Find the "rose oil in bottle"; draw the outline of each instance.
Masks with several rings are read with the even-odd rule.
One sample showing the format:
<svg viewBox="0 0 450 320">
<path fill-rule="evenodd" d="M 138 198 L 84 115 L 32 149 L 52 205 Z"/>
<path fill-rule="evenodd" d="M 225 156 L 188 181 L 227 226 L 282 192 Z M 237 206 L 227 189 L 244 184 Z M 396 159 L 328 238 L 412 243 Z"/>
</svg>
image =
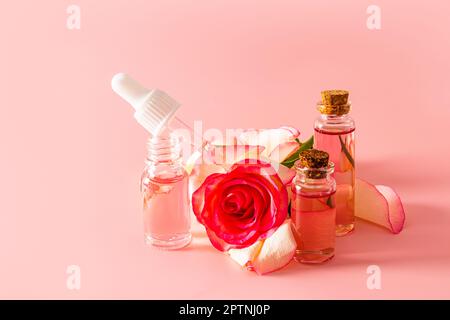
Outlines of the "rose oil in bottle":
<svg viewBox="0 0 450 320">
<path fill-rule="evenodd" d="M 325 262 L 334 256 L 335 240 L 335 222 L 336 218 L 335 197 L 336 186 L 335 181 L 331 175 L 333 171 L 333 163 L 329 163 L 329 157 L 327 153 L 322 151 L 312 149 L 303 151 L 300 155 L 300 158 L 295 165 L 296 175 L 292 183 L 291 218 L 297 245 L 295 260 L 302 263 L 309 263 L 313 264 Z"/>
<path fill-rule="evenodd" d="M 182 164 L 180 142 L 178 138 L 171 136 L 163 137 L 150 138 L 148 146 L 148 157 L 146 166 L 141 181 L 141 190 L 143 198 L 144 228 L 145 238 L 147 243 L 163 249 L 178 249 L 184 247 L 190 243 L 191 239 L 190 226 L 191 222 L 190 215 L 190 204 L 188 196 L 188 176 Z"/>
<path fill-rule="evenodd" d="M 334 172 L 333 176 L 337 184 L 336 195 L 336 236 L 343 236 L 349 233 L 354 229 L 355 191 L 355 136 L 354 138 L 355 125 L 354 121 L 349 115 L 351 105 L 348 99 L 348 91 L 340 90 L 330 90 L 322 92 L 322 101 L 318 103 L 317 107 L 321 115 L 316 120 L 314 126 L 314 148 L 326 151 L 329 155 L 330 161 L 334 163 Z"/>
</svg>

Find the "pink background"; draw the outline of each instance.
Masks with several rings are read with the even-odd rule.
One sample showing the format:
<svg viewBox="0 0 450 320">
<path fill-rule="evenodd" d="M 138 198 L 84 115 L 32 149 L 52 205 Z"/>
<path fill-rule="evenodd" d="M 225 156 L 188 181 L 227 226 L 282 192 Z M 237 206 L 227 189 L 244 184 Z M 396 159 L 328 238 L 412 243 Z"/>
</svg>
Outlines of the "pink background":
<svg viewBox="0 0 450 320">
<path fill-rule="evenodd" d="M 34 1 L 15 0 L 2 3 L 0 14 L 0 89 L 0 147 L 0 298 L 246 298 L 450 298 L 450 183 L 448 130 L 450 113 L 449 71 L 450 41 L 450 5 L 445 1 L 321 1 L 210 1 L 78 0 L 73 2 L 81 7 L 81 30 L 67 30 L 66 23 L 68 1 L 56 0 Z M 376 226 L 361 222 L 352 236 L 338 240 L 336 258 L 323 266 L 313 267 L 292 263 L 282 271 L 263 277 L 240 270 L 238 265 L 209 246 L 195 242 L 188 249 L 178 252 L 161 252 L 144 246 L 138 183 L 145 155 L 146 132 L 132 119 L 132 109 L 113 93 L 110 87 L 110 78 L 119 71 L 128 72 L 147 85 L 164 89 L 184 104 L 178 115 L 189 122 L 203 119 L 205 128 L 273 127 L 288 125 L 299 127 L 306 139 L 311 133 L 320 89 L 345 88 L 350 90 L 357 127 L 358 176 L 396 189 L 403 199 L 407 214 L 407 228 L 397 237 Z M 368 31 L 366 9 L 371 3 L 382 7 L 381 30 Z M 67 290 L 66 285 L 66 267 L 72 264 L 81 266 L 81 290 Z M 366 268 L 372 264 L 380 265 L 382 273 L 382 290 L 368 290 Z"/>
</svg>

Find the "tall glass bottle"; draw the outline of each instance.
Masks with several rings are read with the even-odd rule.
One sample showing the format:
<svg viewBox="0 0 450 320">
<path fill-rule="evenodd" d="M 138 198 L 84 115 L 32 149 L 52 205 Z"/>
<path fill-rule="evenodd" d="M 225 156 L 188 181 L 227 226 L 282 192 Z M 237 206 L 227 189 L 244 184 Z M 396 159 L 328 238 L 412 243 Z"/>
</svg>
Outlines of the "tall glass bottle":
<svg viewBox="0 0 450 320">
<path fill-rule="evenodd" d="M 296 176 L 293 181 L 292 186 L 291 218 L 297 243 L 297 248 L 295 258 L 298 262 L 305 263 L 321 263 L 331 259 L 334 255 L 335 241 L 335 221 L 336 217 L 335 198 L 336 185 L 334 180 L 331 175 L 333 172 L 333 163 L 329 163 L 329 157 L 327 153 L 322 151 L 312 149 L 303 151 L 300 155 L 300 160 L 295 164 Z"/>
<path fill-rule="evenodd" d="M 316 105 L 321 114 L 316 120 L 314 126 L 314 148 L 326 151 L 329 155 L 330 161 L 334 163 L 334 176 L 337 185 L 336 198 L 336 236 L 343 236 L 349 233 L 354 229 L 355 191 L 355 139 L 354 135 L 355 127 L 355 122 L 349 115 L 351 105 L 348 99 L 349 91 L 341 90 L 328 90 L 321 93 L 323 100 Z"/>
<path fill-rule="evenodd" d="M 146 242 L 151 245 L 165 249 L 179 249 L 189 244 L 191 240 L 190 226 L 191 222 L 189 201 L 188 194 L 188 176 L 182 164 L 181 149 L 179 138 L 170 135 L 165 137 L 155 137 L 150 139 L 148 145 L 148 156 L 146 166 L 141 181 L 141 190 L 143 199 L 144 229 Z"/>
</svg>

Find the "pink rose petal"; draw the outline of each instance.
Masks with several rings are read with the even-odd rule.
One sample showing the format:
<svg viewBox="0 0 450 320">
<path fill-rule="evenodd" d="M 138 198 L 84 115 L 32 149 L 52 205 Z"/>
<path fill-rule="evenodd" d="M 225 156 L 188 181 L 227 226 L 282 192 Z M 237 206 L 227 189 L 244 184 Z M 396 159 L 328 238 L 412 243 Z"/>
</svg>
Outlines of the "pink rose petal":
<svg viewBox="0 0 450 320">
<path fill-rule="evenodd" d="M 377 190 L 384 196 L 388 203 L 389 211 L 389 222 L 393 233 L 398 233 L 402 231 L 405 221 L 405 212 L 401 201 L 399 197 L 392 188 L 382 185 L 376 185 Z"/>
<path fill-rule="evenodd" d="M 400 199 L 396 193 L 391 188 L 384 186 L 376 186 L 360 179 L 356 179 L 355 198 L 355 215 L 360 218 L 384 227 L 390 230 L 395 234 L 400 232 L 403 228 L 405 220 L 405 213 Z"/>
<path fill-rule="evenodd" d="M 257 274 L 262 275 L 276 271 L 287 265 L 292 259 L 294 257 L 297 245 L 290 224 L 290 220 L 286 220 L 271 236 L 264 240 L 261 240 L 249 247 L 244 249 L 233 249 L 228 252 L 231 258 L 239 264 L 246 267 L 250 270 L 254 270 Z"/>
<path fill-rule="evenodd" d="M 288 168 L 283 165 L 278 165 L 277 168 L 277 173 L 283 183 L 283 184 L 287 185 L 291 183 L 296 174 L 295 170 L 291 169 Z"/>
<path fill-rule="evenodd" d="M 263 156 L 268 157 L 275 148 L 279 145 L 288 142 L 293 142 L 300 134 L 298 130 L 294 128 L 290 127 L 281 127 L 274 129 L 264 129 L 258 130 L 254 129 L 243 132 L 239 137 L 239 139 L 243 144 L 264 146 L 266 148 L 262 153 Z"/>
<path fill-rule="evenodd" d="M 252 245 L 248 247 L 241 249 L 229 249 L 228 253 L 232 259 L 238 263 L 239 265 L 243 267 L 247 267 L 251 261 L 253 261 L 259 253 L 265 240 L 261 240 L 256 242 Z"/>
<path fill-rule="evenodd" d="M 215 173 L 224 173 L 227 171 L 222 166 L 214 164 L 203 163 L 195 166 L 191 170 L 189 180 L 189 196 L 191 200 L 193 192 L 199 188 L 203 183 L 208 176 Z"/>
<path fill-rule="evenodd" d="M 269 159 L 274 162 L 281 163 L 291 155 L 299 149 L 300 145 L 297 141 L 290 141 L 278 145 L 269 155 Z"/>
<path fill-rule="evenodd" d="M 209 157 L 214 164 L 223 166 L 224 168 L 228 168 L 235 163 L 243 159 L 248 158 L 258 158 L 259 154 L 264 150 L 264 146 L 254 145 L 255 146 L 249 145 L 209 145 Z"/>
</svg>

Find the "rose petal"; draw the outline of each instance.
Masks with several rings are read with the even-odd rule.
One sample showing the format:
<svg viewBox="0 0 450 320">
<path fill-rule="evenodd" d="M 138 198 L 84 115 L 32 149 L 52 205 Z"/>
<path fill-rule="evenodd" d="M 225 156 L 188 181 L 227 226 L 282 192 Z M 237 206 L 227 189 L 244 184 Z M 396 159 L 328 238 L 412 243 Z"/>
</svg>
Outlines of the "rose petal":
<svg viewBox="0 0 450 320">
<path fill-rule="evenodd" d="M 283 184 L 287 185 L 290 184 L 293 179 L 296 175 L 296 171 L 285 166 L 280 164 L 278 167 L 277 173 L 281 180 Z"/>
<path fill-rule="evenodd" d="M 202 213 L 204 209 L 205 202 L 205 198 L 208 190 L 217 186 L 220 181 L 223 174 L 216 173 L 208 176 L 205 180 L 203 184 L 192 194 L 192 205 L 193 211 L 199 222 L 203 224 L 203 220 Z"/>
<path fill-rule="evenodd" d="M 254 145 L 260 145 L 265 147 L 265 148 L 261 155 L 268 157 L 273 150 L 279 145 L 287 142 L 291 142 L 295 140 L 300 134 L 298 130 L 294 128 L 290 127 L 281 127 L 274 129 L 266 129 L 258 130 L 254 129 L 245 131 L 239 136 L 239 140 L 245 144 Z"/>
<path fill-rule="evenodd" d="M 250 245 L 259 239 L 259 233 L 253 232 L 254 231 L 240 228 L 231 217 L 227 217 L 223 215 L 220 209 L 220 203 L 216 202 L 220 199 L 215 196 L 223 194 L 228 187 L 226 182 L 231 183 L 230 176 L 229 174 L 224 177 L 218 177 L 222 179 L 219 187 L 213 185 L 205 188 L 205 201 L 206 205 L 201 213 L 202 218 L 201 223 L 205 224 L 213 232 L 220 238 L 229 244 L 238 247 L 245 247 Z M 254 199 L 255 198 L 260 196 L 256 194 L 253 194 Z M 258 225 L 253 225 L 253 228 L 258 229 Z M 205 184 L 209 182 L 205 180 Z M 243 181 L 238 182 L 243 184 Z M 258 201 L 262 202 L 264 201 L 260 200 Z"/>
<path fill-rule="evenodd" d="M 263 245 L 255 259 L 250 263 L 254 270 L 258 275 L 262 275 L 276 271 L 288 265 L 293 258 L 295 254 L 297 246 L 291 227 L 290 220 L 287 220 L 268 238 L 264 241 Z"/>
<path fill-rule="evenodd" d="M 231 169 L 237 175 L 245 173 L 246 174 L 251 174 L 262 175 L 266 177 L 277 189 L 281 188 L 284 184 L 273 165 L 269 162 L 257 159 L 245 159 L 235 164 Z"/>
<path fill-rule="evenodd" d="M 210 229 L 207 228 L 207 234 L 209 239 L 211 243 L 216 249 L 220 251 L 225 252 L 229 251 L 231 248 L 236 247 L 229 244 L 222 239 L 217 236 L 217 234 Z"/>
<path fill-rule="evenodd" d="M 385 197 L 388 203 L 389 209 L 389 222 L 393 233 L 398 233 L 402 231 L 405 221 L 405 212 L 401 201 L 399 197 L 392 188 L 382 185 L 376 185 L 377 190 Z"/>
<path fill-rule="evenodd" d="M 248 174 L 252 173 L 262 175 L 266 177 L 265 182 L 267 182 L 266 187 L 271 190 L 270 194 L 274 197 L 271 203 L 277 203 L 279 206 L 278 211 L 275 215 L 276 219 L 274 226 L 280 226 L 287 217 L 287 211 L 289 199 L 288 198 L 288 194 L 285 185 L 270 163 L 259 161 L 254 165 L 250 164 L 245 166 L 245 170 Z M 263 238 L 271 235 L 271 230 L 267 230 L 266 234 L 262 235 L 262 239 Z M 242 162 L 236 164 L 234 168 L 238 166 L 240 170 L 243 170 Z M 234 172 L 238 173 L 239 169 Z"/>
<path fill-rule="evenodd" d="M 396 193 L 391 188 L 384 186 L 376 186 L 360 179 L 356 179 L 355 194 L 355 215 L 360 218 L 384 227 L 390 230 L 394 233 L 398 233 L 403 229 L 405 218 L 405 213 L 400 199 Z"/>
<path fill-rule="evenodd" d="M 221 166 L 213 164 L 202 163 L 194 166 L 190 173 L 189 180 L 189 195 L 191 200 L 193 192 L 197 190 L 203 183 L 208 176 L 215 173 L 226 173 L 226 170 Z"/>
<path fill-rule="evenodd" d="M 250 242 L 249 240 L 243 243 L 242 244 L 238 243 L 231 244 L 226 241 L 220 237 L 211 229 L 207 229 L 207 233 L 210 240 L 213 246 L 220 251 L 224 252 L 228 251 L 233 248 L 238 249 L 245 248 L 253 244 L 257 241 L 258 236 L 255 230 L 250 231 L 249 234 L 249 238 L 254 239 L 256 236 L 256 240 Z"/>
<path fill-rule="evenodd" d="M 208 152 L 208 158 L 214 164 L 219 165 L 227 169 L 233 164 L 242 160 L 246 158 L 258 158 L 264 149 L 264 146 L 254 145 L 237 145 L 210 145 Z"/>
<path fill-rule="evenodd" d="M 212 218 L 205 221 L 214 232 L 221 234 L 221 238 L 230 244 L 242 245 L 246 243 L 250 244 L 257 240 L 258 235 L 251 234 L 249 231 L 250 226 L 255 227 L 259 220 L 252 220 L 252 218 L 242 220 L 231 215 L 223 214 L 223 211 L 216 207 L 210 207 L 209 210 L 214 211 Z M 248 178 L 240 182 L 239 188 L 245 188 L 251 185 L 247 192 L 251 193 L 254 200 L 253 207 L 252 209 L 256 212 L 263 212 L 267 209 L 260 207 L 261 204 L 270 203 L 271 199 L 266 190 L 262 188 L 258 189 L 259 187 Z M 228 188 L 224 188 L 224 190 L 228 190 Z M 225 193 L 230 191 L 224 191 Z"/>
<path fill-rule="evenodd" d="M 256 242 L 252 245 L 248 247 L 240 249 L 229 249 L 228 253 L 233 260 L 243 267 L 247 265 L 250 262 L 254 260 L 259 253 L 265 240 L 261 240 Z"/>
<path fill-rule="evenodd" d="M 228 252 L 231 258 L 239 264 L 239 265 L 244 266 L 260 275 L 266 274 L 280 269 L 287 265 L 292 259 L 294 257 L 297 245 L 290 225 L 290 220 L 286 220 L 269 238 L 257 242 L 253 245 L 244 249 L 232 249 Z"/>
<path fill-rule="evenodd" d="M 280 144 L 274 148 L 269 155 L 269 159 L 274 162 L 281 163 L 299 149 L 300 145 L 297 141 L 290 141 Z"/>
</svg>

